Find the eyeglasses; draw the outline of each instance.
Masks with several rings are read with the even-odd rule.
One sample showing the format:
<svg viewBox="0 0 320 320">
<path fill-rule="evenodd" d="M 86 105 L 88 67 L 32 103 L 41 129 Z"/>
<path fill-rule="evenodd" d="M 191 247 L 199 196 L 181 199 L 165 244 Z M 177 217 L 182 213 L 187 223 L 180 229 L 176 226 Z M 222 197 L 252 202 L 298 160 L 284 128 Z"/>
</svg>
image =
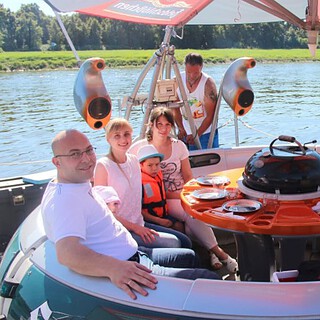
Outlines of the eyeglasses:
<svg viewBox="0 0 320 320">
<path fill-rule="evenodd" d="M 66 155 L 58 155 L 54 156 L 54 158 L 63 157 L 69 157 L 75 160 L 80 160 L 85 152 L 87 154 L 85 155 L 91 156 L 95 154 L 96 147 L 89 147 L 89 148 L 83 151 L 75 151 L 70 154 Z"/>
</svg>

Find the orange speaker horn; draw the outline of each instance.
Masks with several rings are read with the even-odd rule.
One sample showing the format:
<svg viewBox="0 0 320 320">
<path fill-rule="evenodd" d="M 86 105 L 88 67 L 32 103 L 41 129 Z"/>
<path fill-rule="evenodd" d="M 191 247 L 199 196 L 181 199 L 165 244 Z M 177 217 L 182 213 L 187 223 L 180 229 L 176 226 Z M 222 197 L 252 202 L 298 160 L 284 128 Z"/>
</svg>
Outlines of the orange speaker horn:
<svg viewBox="0 0 320 320">
<path fill-rule="evenodd" d="M 87 123 L 92 129 L 99 129 L 105 127 L 109 121 L 111 116 L 111 110 L 112 106 L 110 97 L 107 91 L 102 78 L 101 72 L 105 67 L 105 61 L 100 58 L 91 58 L 84 61 L 79 70 L 74 87 L 74 100 L 77 110 Z"/>
<path fill-rule="evenodd" d="M 230 65 L 225 74 L 221 85 L 222 95 L 224 99 L 233 110 L 237 116 L 242 116 L 251 110 L 253 104 L 254 98 L 254 94 L 247 78 L 247 69 L 252 68 L 256 65 L 255 59 L 247 57 L 243 57 L 236 60 Z"/>
</svg>

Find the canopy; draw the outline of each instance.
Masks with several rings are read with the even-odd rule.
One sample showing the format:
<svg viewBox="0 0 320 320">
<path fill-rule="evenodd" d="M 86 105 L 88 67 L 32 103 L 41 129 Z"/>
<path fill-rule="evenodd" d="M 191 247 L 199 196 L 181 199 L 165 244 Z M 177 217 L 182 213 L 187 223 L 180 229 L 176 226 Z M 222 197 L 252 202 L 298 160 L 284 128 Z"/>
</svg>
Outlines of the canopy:
<svg viewBox="0 0 320 320">
<path fill-rule="evenodd" d="M 312 55 L 315 55 L 318 39 L 318 31 L 320 28 L 320 0 L 206 0 L 43 0 L 48 4 L 57 12 L 71 12 L 75 11 L 80 13 L 131 22 L 149 24 L 177 26 L 182 26 L 186 24 L 201 25 L 228 24 L 236 24 L 255 23 L 279 21 L 283 20 L 293 24 L 307 31 L 308 35 L 308 44 Z"/>
<path fill-rule="evenodd" d="M 283 20 L 287 21 L 308 30 L 319 29 L 319 24 L 320 8 L 319 4 L 320 0 L 209 0 L 101 0 L 43 0 L 58 12 L 70 12 L 74 11 L 86 14 L 99 16 L 108 18 L 140 23 L 170 25 L 175 26 L 187 24 L 196 24 L 200 25 L 269 22 Z"/>
</svg>

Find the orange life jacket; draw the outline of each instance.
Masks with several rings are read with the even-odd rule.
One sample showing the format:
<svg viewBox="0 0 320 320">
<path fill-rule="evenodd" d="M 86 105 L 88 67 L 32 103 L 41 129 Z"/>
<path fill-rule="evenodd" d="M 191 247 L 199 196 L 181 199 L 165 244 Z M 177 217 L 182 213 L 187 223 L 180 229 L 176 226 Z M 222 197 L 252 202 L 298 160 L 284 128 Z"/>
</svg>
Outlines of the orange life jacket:
<svg viewBox="0 0 320 320">
<path fill-rule="evenodd" d="M 167 214 L 167 207 L 165 191 L 161 170 L 155 178 L 154 178 L 147 174 L 143 172 L 142 173 L 142 210 L 145 210 L 152 215 L 164 218 Z"/>
</svg>

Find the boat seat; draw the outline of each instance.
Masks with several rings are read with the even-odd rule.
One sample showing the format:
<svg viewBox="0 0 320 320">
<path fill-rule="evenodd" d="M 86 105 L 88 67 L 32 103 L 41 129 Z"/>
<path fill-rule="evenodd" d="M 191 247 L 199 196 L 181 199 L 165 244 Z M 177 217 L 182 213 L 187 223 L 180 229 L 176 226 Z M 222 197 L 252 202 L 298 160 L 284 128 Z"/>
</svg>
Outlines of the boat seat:
<svg viewBox="0 0 320 320">
<path fill-rule="evenodd" d="M 27 175 L 22 177 L 23 181 L 23 182 L 28 183 L 36 184 L 36 185 L 40 184 L 44 184 L 49 182 L 50 180 L 56 176 L 56 169 L 48 171 L 33 174 Z"/>
</svg>

